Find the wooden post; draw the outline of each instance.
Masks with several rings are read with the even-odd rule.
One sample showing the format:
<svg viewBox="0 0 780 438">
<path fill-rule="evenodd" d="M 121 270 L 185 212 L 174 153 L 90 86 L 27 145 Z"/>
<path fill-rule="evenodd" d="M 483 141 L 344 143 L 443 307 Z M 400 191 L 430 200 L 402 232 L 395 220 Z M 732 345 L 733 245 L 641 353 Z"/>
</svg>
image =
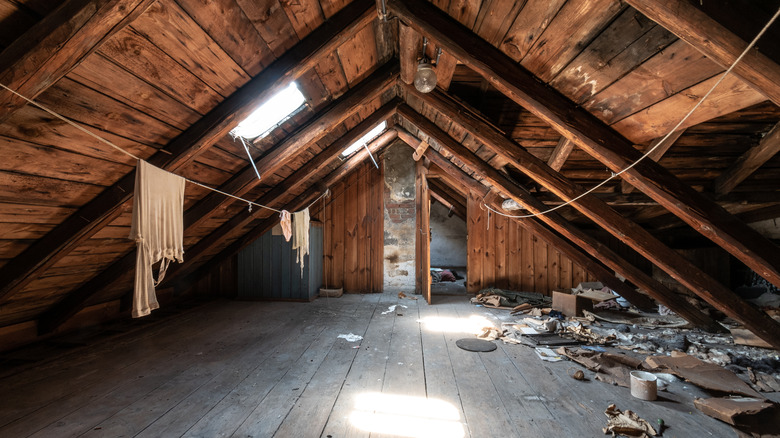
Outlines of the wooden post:
<svg viewBox="0 0 780 438">
<path fill-rule="evenodd" d="M 430 277 L 430 196 L 427 179 L 427 169 L 424 165 L 424 161 L 417 161 L 415 165 L 416 173 L 415 183 L 416 191 L 415 195 L 416 207 L 416 222 L 415 226 L 416 236 L 415 242 L 416 250 L 416 265 L 418 289 L 428 304 L 431 304 Z"/>
</svg>

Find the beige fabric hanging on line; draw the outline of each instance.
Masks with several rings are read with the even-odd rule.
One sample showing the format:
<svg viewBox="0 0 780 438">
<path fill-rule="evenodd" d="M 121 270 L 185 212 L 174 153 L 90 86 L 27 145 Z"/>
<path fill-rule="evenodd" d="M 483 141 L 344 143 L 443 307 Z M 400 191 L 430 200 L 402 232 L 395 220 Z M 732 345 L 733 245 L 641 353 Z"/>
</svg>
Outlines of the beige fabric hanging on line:
<svg viewBox="0 0 780 438">
<path fill-rule="evenodd" d="M 280 213 L 281 216 L 280 225 L 284 236 L 286 241 L 289 242 L 292 234 L 292 230 L 291 215 L 288 211 L 284 210 Z"/>
<path fill-rule="evenodd" d="M 303 277 L 304 263 L 304 258 L 309 252 L 309 231 L 310 221 L 309 210 L 308 207 L 306 209 L 292 214 L 293 218 L 293 233 L 292 250 L 298 250 L 297 259 L 301 267 L 301 277 Z"/>
<path fill-rule="evenodd" d="M 129 237 L 137 242 L 136 272 L 132 316 L 135 318 L 147 315 L 153 310 L 159 308 L 154 288 L 163 279 L 169 262 L 175 259 L 179 262 L 183 262 L 183 207 L 185 179 L 156 167 L 139 159 L 136 175 L 131 228 Z M 155 283 L 152 266 L 161 260 L 158 279 Z"/>
</svg>

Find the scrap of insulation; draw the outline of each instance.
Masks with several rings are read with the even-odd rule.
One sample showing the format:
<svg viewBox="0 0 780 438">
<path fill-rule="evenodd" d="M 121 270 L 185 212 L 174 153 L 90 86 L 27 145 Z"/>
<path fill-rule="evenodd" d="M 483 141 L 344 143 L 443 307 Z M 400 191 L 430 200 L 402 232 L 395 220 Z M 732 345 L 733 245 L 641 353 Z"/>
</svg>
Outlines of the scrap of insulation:
<svg viewBox="0 0 780 438">
<path fill-rule="evenodd" d="M 612 433 L 613 438 L 619 435 L 624 435 L 634 437 L 649 438 L 657 435 L 655 429 L 645 420 L 639 417 L 637 414 L 630 410 L 623 412 L 617 408 L 615 404 L 610 404 L 604 413 L 608 419 L 607 425 L 603 430 L 604 433 Z"/>
<path fill-rule="evenodd" d="M 695 398 L 694 403 L 695 407 L 705 414 L 709 416 L 733 425 L 745 424 L 749 422 L 749 417 L 760 414 L 774 407 L 773 403 L 764 400 L 751 397 L 735 397 L 733 398 Z"/>
<path fill-rule="evenodd" d="M 351 333 L 347 334 L 340 334 L 336 337 L 344 339 L 348 342 L 356 342 L 362 340 L 363 338 L 362 336 Z"/>
<path fill-rule="evenodd" d="M 765 398 L 732 372 L 718 365 L 702 361 L 695 357 L 679 352 L 673 352 L 671 356 L 648 356 L 644 361 L 652 367 L 663 369 L 702 388 L 723 393 L 730 393 L 763 399 Z"/>
<path fill-rule="evenodd" d="M 406 298 L 412 300 L 416 300 L 419 298 L 408 296 L 403 292 L 399 292 L 398 294 L 398 298 L 401 299 Z"/>
<path fill-rule="evenodd" d="M 385 315 L 394 312 L 397 307 L 401 307 L 406 308 L 408 307 L 404 305 L 393 305 L 389 306 L 387 311 L 380 313 L 383 315 Z"/>
</svg>

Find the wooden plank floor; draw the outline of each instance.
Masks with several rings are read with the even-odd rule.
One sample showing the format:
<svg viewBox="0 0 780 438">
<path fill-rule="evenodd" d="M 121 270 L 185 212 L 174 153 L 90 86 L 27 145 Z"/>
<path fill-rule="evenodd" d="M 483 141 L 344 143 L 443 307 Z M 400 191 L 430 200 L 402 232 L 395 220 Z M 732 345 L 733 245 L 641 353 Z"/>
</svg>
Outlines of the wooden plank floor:
<svg viewBox="0 0 780 438">
<path fill-rule="evenodd" d="M 595 381 L 579 382 L 568 377 L 567 370 L 576 366 L 570 362 L 548 363 L 540 361 L 529 347 L 499 344 L 496 352 L 469 353 L 454 346 L 466 327 L 488 320 L 497 324 L 510 319 L 507 313 L 469 305 L 465 297 L 442 296 L 431 307 L 421 300 L 398 299 L 393 293 L 319 299 L 311 303 L 215 302 L 134 331 L 75 349 L 55 359 L 5 375 L 0 382 L 0 437 L 179 437 L 263 437 L 432 436 L 455 437 L 602 437 L 605 407 L 614 402 L 623 410 L 630 409 L 649 420 L 665 419 L 664 437 L 706 436 L 727 437 L 736 435 L 729 426 L 698 413 L 691 399 L 702 394 L 690 385 L 677 383 L 656 402 L 646 402 L 631 398 L 629 390 Z M 364 337 L 361 342 L 348 342 L 337 335 L 353 333 Z"/>
</svg>

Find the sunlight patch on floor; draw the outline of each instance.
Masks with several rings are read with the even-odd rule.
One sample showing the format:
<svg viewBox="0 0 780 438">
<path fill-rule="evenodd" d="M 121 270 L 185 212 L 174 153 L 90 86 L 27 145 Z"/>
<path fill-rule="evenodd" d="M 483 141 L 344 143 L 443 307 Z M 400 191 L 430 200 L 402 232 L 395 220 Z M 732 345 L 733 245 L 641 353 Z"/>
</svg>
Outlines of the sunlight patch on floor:
<svg viewBox="0 0 780 438">
<path fill-rule="evenodd" d="M 443 400 L 421 397 L 386 394 L 372 392 L 358 395 L 355 404 L 355 409 L 350 415 L 350 422 L 357 428 L 368 432 L 409 437 L 427 437 L 460 438 L 465 437 L 465 430 L 456 407 L 452 404 Z"/>
<path fill-rule="evenodd" d="M 451 333 L 480 334 L 485 327 L 493 327 L 496 325 L 482 315 L 472 315 L 467 318 L 447 317 L 426 317 L 417 321 L 422 324 L 425 329 L 432 332 Z"/>
</svg>

